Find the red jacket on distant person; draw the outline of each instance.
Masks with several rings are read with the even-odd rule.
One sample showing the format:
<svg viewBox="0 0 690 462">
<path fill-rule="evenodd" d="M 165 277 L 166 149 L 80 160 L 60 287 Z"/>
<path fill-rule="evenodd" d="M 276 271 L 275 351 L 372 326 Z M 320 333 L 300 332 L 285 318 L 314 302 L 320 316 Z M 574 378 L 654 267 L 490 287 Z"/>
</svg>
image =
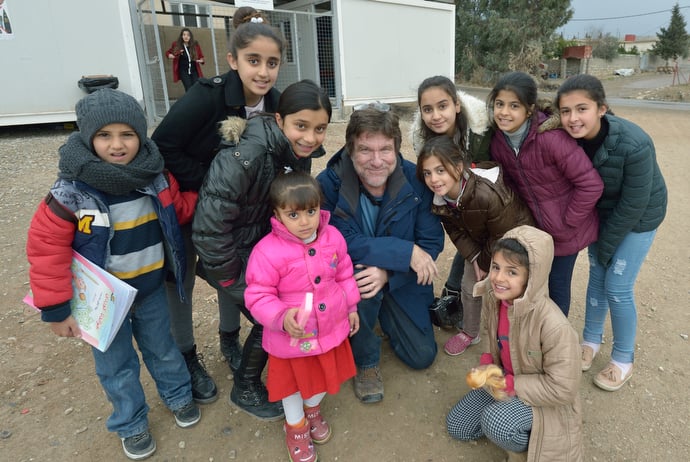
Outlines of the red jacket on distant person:
<svg viewBox="0 0 690 462">
<path fill-rule="evenodd" d="M 173 76 L 173 82 L 175 83 L 180 80 L 179 73 L 179 64 L 180 56 L 185 50 L 177 48 L 177 41 L 174 41 L 169 49 L 166 51 L 165 56 L 171 54 L 174 56 L 172 64 Z M 198 42 L 193 45 L 195 56 L 191 58 L 194 63 L 199 77 L 204 77 L 201 69 L 201 64 L 196 60 L 204 60 L 204 56 L 200 46 Z"/>
</svg>

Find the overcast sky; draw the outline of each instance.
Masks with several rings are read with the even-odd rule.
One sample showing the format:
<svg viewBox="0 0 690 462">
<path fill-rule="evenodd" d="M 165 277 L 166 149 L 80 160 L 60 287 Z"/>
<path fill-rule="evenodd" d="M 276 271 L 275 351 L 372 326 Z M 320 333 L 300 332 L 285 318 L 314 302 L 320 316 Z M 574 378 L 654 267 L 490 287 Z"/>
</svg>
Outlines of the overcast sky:
<svg viewBox="0 0 690 462">
<path fill-rule="evenodd" d="M 661 27 L 668 27 L 673 6 L 678 3 L 681 12 L 690 30 L 690 0 L 571 0 L 571 6 L 574 11 L 573 17 L 570 22 L 560 29 L 566 39 L 573 37 L 584 37 L 585 34 L 593 29 L 602 31 L 621 38 L 626 34 L 634 34 L 639 37 L 648 36 L 655 36 Z"/>
</svg>

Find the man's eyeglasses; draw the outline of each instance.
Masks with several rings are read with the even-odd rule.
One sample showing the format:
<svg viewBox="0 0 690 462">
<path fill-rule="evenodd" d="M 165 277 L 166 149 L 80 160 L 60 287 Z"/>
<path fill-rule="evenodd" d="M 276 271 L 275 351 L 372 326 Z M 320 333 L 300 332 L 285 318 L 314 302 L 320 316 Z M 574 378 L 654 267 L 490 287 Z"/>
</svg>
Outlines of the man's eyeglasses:
<svg viewBox="0 0 690 462">
<path fill-rule="evenodd" d="M 377 110 L 381 112 L 387 112 L 391 110 L 391 106 L 389 104 L 383 103 L 377 101 L 375 102 L 358 104 L 353 106 L 353 110 L 356 111 L 367 109 L 373 109 Z"/>
</svg>

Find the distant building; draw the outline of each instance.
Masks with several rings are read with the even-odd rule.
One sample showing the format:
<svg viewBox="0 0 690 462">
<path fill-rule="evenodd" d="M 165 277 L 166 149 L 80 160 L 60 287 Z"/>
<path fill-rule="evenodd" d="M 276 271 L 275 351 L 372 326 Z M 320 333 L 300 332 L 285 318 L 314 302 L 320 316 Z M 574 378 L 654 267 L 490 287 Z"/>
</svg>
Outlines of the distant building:
<svg viewBox="0 0 690 462">
<path fill-rule="evenodd" d="M 626 34 L 623 40 L 619 43 L 626 51 L 630 51 L 635 47 L 639 53 L 642 53 L 650 51 L 653 45 L 657 42 L 658 38 L 655 36 L 638 37 L 634 34 Z"/>
</svg>

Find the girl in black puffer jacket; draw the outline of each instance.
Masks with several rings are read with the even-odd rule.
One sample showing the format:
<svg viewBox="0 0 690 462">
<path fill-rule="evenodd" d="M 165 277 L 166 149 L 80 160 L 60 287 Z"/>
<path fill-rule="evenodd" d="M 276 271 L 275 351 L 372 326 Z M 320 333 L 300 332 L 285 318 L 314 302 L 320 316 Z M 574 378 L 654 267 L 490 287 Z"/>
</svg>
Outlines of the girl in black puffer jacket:
<svg viewBox="0 0 690 462">
<path fill-rule="evenodd" d="M 295 170 L 309 172 L 311 163 L 310 157 L 324 154 L 322 147 L 332 110 L 328 96 L 313 82 L 304 80 L 287 87 L 280 97 L 276 115 L 262 114 L 247 121 L 240 118 L 230 118 L 221 125 L 224 141 L 219 152 L 213 160 L 199 192 L 199 199 L 194 217 L 192 238 L 199 257 L 198 273 L 235 305 L 231 308 L 240 310 L 255 324 L 244 345 L 241 362 L 236 372 L 230 400 L 242 410 L 262 420 L 280 420 L 284 415 L 274 409 L 281 403 L 271 403 L 260 377 L 268 357 L 261 345 L 262 327 L 256 323 L 244 304 L 244 272 L 252 247 L 270 231 L 270 219 L 273 213 L 269 198 L 269 190 L 272 180 L 281 173 Z"/>
</svg>

